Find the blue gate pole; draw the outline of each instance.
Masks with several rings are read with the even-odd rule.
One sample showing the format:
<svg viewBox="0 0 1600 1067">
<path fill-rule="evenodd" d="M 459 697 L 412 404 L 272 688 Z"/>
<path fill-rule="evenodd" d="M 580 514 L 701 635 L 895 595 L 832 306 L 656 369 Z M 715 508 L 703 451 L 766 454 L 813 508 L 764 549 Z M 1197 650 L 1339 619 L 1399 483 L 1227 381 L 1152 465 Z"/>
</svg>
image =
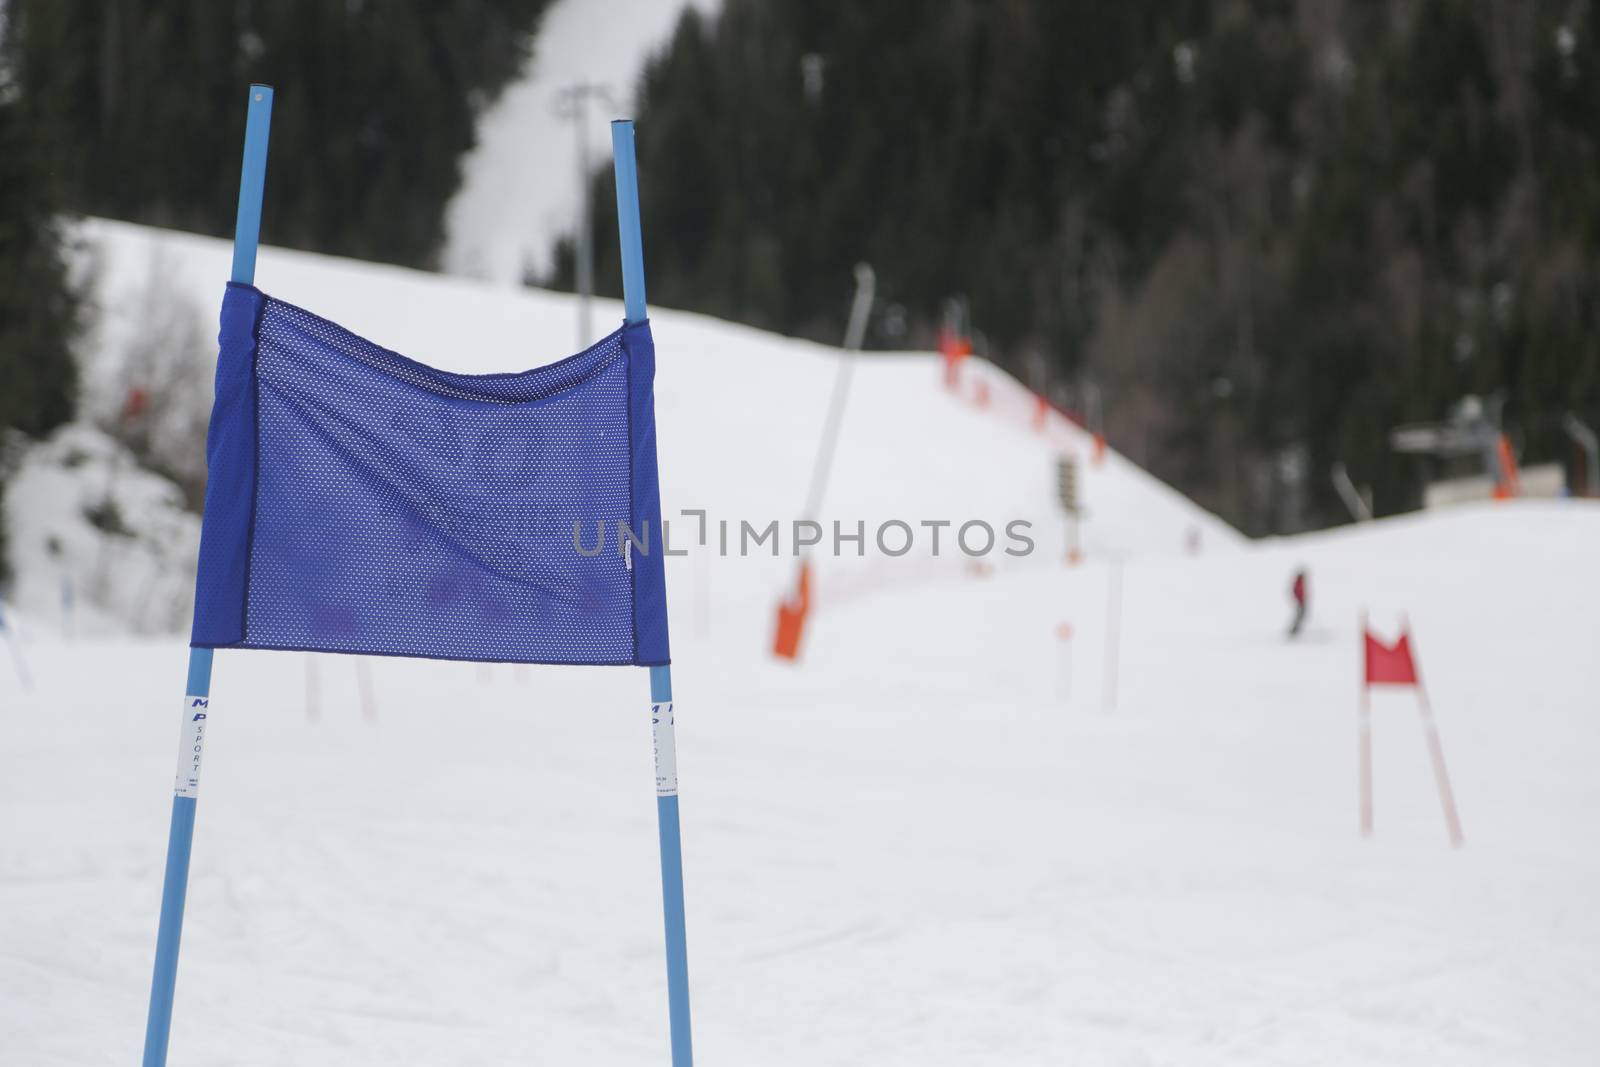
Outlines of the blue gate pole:
<svg viewBox="0 0 1600 1067">
<path fill-rule="evenodd" d="M 190 652 L 156 950 L 142 1067 L 165 1067 L 175 989 L 176 972 L 191 853 L 204 734 L 207 721 L 213 654 L 210 648 L 191 648 Z M 231 281 L 253 284 L 263 195 L 273 90 L 269 86 L 251 85 L 250 90 Z"/>
<path fill-rule="evenodd" d="M 670 666 L 649 667 L 657 786 L 658 823 L 662 877 L 672 1061 L 673 1067 L 692 1067 L 692 1050 L 680 827 L 678 806 L 672 688 Z M 626 323 L 643 322 L 647 316 L 633 121 L 620 119 L 611 124 Z"/>
</svg>

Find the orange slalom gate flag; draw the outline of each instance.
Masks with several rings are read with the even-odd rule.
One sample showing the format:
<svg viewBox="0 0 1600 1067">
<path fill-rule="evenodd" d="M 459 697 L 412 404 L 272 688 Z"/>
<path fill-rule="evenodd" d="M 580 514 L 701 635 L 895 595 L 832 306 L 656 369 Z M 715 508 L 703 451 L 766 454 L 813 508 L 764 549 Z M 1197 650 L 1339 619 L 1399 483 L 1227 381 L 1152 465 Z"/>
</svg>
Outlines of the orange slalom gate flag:
<svg viewBox="0 0 1600 1067">
<path fill-rule="evenodd" d="M 973 352 L 970 340 L 946 328 L 941 328 L 938 340 L 938 347 L 944 363 L 945 386 L 953 389 L 957 386 L 959 374 L 958 369 L 961 362 Z"/>
<path fill-rule="evenodd" d="M 1417 685 L 1417 675 L 1414 660 L 1409 643 L 1409 633 L 1403 633 L 1393 646 L 1388 646 L 1368 631 L 1364 634 L 1365 648 L 1365 679 L 1367 684 Z"/>
<path fill-rule="evenodd" d="M 810 603 L 809 589 L 810 585 L 810 562 L 802 562 L 799 573 L 795 597 L 780 602 L 778 610 L 777 630 L 774 640 L 774 654 L 780 658 L 794 660 L 798 658 L 798 651 Z"/>
<path fill-rule="evenodd" d="M 1508 437 L 1503 433 L 1498 436 L 1495 453 L 1497 471 L 1492 493 L 1493 499 L 1498 501 L 1515 498 L 1521 496 L 1519 472 L 1515 456 Z"/>
</svg>

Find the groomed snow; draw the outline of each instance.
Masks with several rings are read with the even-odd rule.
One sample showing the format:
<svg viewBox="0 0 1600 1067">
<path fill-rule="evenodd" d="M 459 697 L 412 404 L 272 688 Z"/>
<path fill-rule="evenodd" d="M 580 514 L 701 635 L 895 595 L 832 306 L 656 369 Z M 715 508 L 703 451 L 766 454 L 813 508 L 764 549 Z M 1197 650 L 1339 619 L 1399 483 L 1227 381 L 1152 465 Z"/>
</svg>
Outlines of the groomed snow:
<svg viewBox="0 0 1600 1067">
<path fill-rule="evenodd" d="M 579 188 L 576 135 L 570 121 L 558 115 L 557 93 L 580 82 L 605 89 L 613 106 L 592 102 L 585 129 L 593 165 L 602 166 L 609 157 L 609 121 L 632 115 L 636 81 L 651 50 L 665 45 L 679 16 L 690 6 L 706 11 L 713 4 L 691 0 L 557 0 L 543 16 L 533 52 L 521 77 L 511 84 L 480 120 L 477 146 L 463 161 L 463 185 L 449 205 L 443 267 L 452 273 L 509 284 L 519 284 L 526 268 L 547 272 L 555 240 L 576 230 Z"/>
<path fill-rule="evenodd" d="M 1087 561 L 1063 565 L 1052 461 L 1086 444 L 1074 430 L 1038 434 L 1002 396 L 986 411 L 943 391 L 934 357 L 896 354 L 860 363 L 826 518 L 1034 520 L 1041 549 L 977 574 L 962 557 L 822 561 L 824 598 L 798 667 L 768 658 L 773 602 L 792 576 L 792 559 L 691 557 L 669 561 L 696 1048 L 703 1064 L 1589 1064 L 1600 1041 L 1599 667 L 1593 653 L 1600 507 L 1582 502 L 1487 506 L 1252 546 L 1116 456 L 1085 473 Z M 320 717 L 307 717 L 305 659 L 295 654 L 218 653 L 172 1046 L 172 1064 L 662 1064 L 666 1058 L 665 993 L 646 695 L 641 672 L 372 660 L 377 718 L 362 718 L 352 659 L 320 661 Z M 42 605 L 24 616 L 33 691 L 0 669 L 0 1062 L 44 1066 L 129 1062 L 143 1038 L 185 649 L 181 637 L 62 639 Z M 695 316 L 656 314 L 664 505 L 757 522 L 795 517 L 837 354 Z M 266 249 L 261 285 L 413 356 L 458 370 L 512 370 L 564 354 L 573 309 L 564 298 Z M 1357 615 L 1364 607 L 1388 635 L 1408 613 L 1462 813 L 1467 845 L 1449 849 L 1414 704 L 1398 691 L 1375 698 L 1376 837 L 1356 833 Z M 158 253 L 172 287 L 214 307 L 227 266 L 226 244 L 96 221 L 87 226 L 111 323 Z M 1122 559 L 1121 672 L 1114 709 L 1104 693 L 1105 608 L 1111 557 Z M 1290 572 L 1311 568 L 1312 626 L 1298 644 L 1284 640 Z"/>
</svg>

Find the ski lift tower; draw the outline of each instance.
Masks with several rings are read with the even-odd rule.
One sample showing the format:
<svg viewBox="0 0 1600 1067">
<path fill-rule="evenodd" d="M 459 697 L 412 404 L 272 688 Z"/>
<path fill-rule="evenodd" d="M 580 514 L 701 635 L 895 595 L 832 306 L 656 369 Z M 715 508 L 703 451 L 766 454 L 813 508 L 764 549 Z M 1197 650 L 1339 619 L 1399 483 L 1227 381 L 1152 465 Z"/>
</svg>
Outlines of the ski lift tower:
<svg viewBox="0 0 1600 1067">
<path fill-rule="evenodd" d="M 1499 426 L 1500 398 L 1492 399 L 1493 414 L 1479 396 L 1467 395 L 1455 405 L 1447 422 L 1399 425 L 1390 432 L 1390 446 L 1397 452 L 1447 459 L 1476 455 L 1480 457 L 1486 474 L 1492 483 L 1494 499 L 1506 499 L 1519 495 L 1517 465 L 1509 441 Z"/>
<path fill-rule="evenodd" d="M 588 106 L 592 99 L 607 107 L 615 109 L 615 101 L 606 86 L 584 82 L 579 82 L 561 89 L 556 95 L 556 114 L 561 118 L 572 122 L 576 131 L 579 207 L 575 238 L 575 287 L 578 297 L 578 349 L 587 348 L 594 340 L 591 325 L 591 307 L 593 291 L 593 218 L 590 192 Z"/>
</svg>

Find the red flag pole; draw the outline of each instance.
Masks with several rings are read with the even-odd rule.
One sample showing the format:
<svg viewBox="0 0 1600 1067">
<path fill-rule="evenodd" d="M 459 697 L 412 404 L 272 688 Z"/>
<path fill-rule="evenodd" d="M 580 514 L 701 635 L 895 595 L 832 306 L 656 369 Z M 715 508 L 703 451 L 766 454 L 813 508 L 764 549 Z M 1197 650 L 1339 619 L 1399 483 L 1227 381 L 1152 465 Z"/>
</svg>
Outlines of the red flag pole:
<svg viewBox="0 0 1600 1067">
<path fill-rule="evenodd" d="M 1440 797 L 1451 845 L 1456 848 L 1462 847 L 1464 839 L 1443 753 L 1441 739 L 1436 725 L 1420 670 L 1415 664 L 1417 658 L 1413 647 L 1412 652 L 1419 706 L 1435 778 Z M 1404 632 L 1409 635 L 1409 623 L 1403 619 Z"/>
<path fill-rule="evenodd" d="M 1107 615 L 1105 644 L 1106 658 L 1103 698 L 1104 709 L 1109 712 L 1116 708 L 1120 652 L 1122 562 L 1120 558 L 1112 558 L 1108 578 Z"/>
<path fill-rule="evenodd" d="M 1065 701 L 1070 695 L 1072 676 L 1072 641 L 1073 631 L 1070 623 L 1062 622 L 1057 627 L 1056 634 L 1061 651 L 1060 672 L 1058 679 L 1058 695 Z"/>
<path fill-rule="evenodd" d="M 1368 627 L 1366 614 L 1364 610 L 1361 614 L 1362 671 L 1359 717 L 1359 782 L 1360 828 L 1363 837 L 1371 837 L 1373 830 L 1372 768 L 1370 682 L 1367 651 Z"/>
</svg>

